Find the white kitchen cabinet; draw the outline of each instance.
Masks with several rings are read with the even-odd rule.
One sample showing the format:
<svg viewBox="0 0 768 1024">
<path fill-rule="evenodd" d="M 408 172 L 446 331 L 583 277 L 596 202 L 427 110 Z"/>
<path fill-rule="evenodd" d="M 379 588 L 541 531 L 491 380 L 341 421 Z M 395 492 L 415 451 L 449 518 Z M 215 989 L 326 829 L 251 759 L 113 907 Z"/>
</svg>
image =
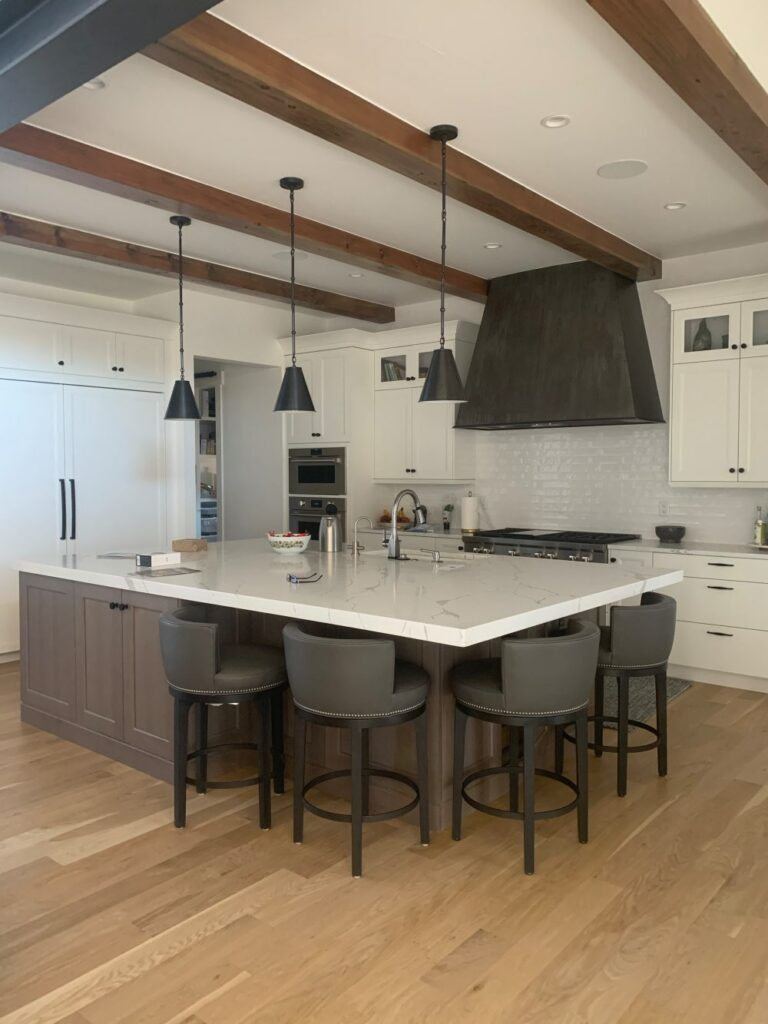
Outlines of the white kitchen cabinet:
<svg viewBox="0 0 768 1024">
<path fill-rule="evenodd" d="M 164 379 L 164 344 L 162 338 L 121 333 L 117 333 L 115 343 L 115 360 L 110 366 L 117 366 L 120 377 L 131 381 L 161 383 Z"/>
<path fill-rule="evenodd" d="M 346 353 L 341 349 L 303 355 L 297 360 L 303 371 L 315 409 L 315 413 L 291 413 L 288 431 L 288 440 L 290 444 L 325 445 L 348 442 L 348 397 L 347 392 L 349 377 Z"/>
<path fill-rule="evenodd" d="M 158 550 L 166 543 L 163 394 L 143 391 L 0 379 L 0 421 L 8 442 L 5 455 L 4 542 L 0 555 L 0 654 L 19 650 L 18 575 L 15 566 L 21 558 L 55 560 L 59 555 L 96 554 L 111 550 Z"/>
<path fill-rule="evenodd" d="M 736 486 L 739 478 L 739 398 L 740 364 L 738 360 L 721 360 L 673 364 L 670 433 L 670 483 L 717 484 L 724 486 Z"/>
<path fill-rule="evenodd" d="M 421 389 L 405 388 L 394 388 L 374 392 L 374 478 L 378 480 L 419 482 L 472 481 L 473 474 L 474 437 L 468 432 L 454 430 L 455 406 L 450 403 L 423 403 L 419 401 Z"/>
<path fill-rule="evenodd" d="M 403 387 L 421 390 L 426 379 L 433 354 L 439 343 L 438 338 L 423 345 L 405 345 L 376 352 L 374 388 L 378 390 L 390 390 Z M 454 342 L 446 341 L 446 346 L 459 358 Z"/>
<path fill-rule="evenodd" d="M 59 350 L 59 338 L 56 325 L 25 318 L 2 315 L 0 319 L 0 367 L 13 370 L 25 370 L 55 372 L 60 371 L 59 361 L 61 357 Z"/>
<path fill-rule="evenodd" d="M 58 349 L 62 373 L 101 377 L 103 378 L 117 375 L 119 369 L 116 350 L 116 333 L 89 328 L 66 326 L 57 327 L 59 340 Z"/>
<path fill-rule="evenodd" d="M 743 358 L 740 363 L 739 433 L 737 479 L 740 485 L 768 487 L 768 354 L 761 357 Z"/>
<path fill-rule="evenodd" d="M 749 358 L 753 356 L 768 356 L 768 298 L 761 298 L 741 303 L 741 327 L 740 350 L 742 358 Z"/>
<path fill-rule="evenodd" d="M 728 358 L 739 358 L 741 339 L 741 303 L 718 303 L 689 309 L 676 310 L 673 315 L 672 330 L 673 362 L 693 363 Z"/>
</svg>

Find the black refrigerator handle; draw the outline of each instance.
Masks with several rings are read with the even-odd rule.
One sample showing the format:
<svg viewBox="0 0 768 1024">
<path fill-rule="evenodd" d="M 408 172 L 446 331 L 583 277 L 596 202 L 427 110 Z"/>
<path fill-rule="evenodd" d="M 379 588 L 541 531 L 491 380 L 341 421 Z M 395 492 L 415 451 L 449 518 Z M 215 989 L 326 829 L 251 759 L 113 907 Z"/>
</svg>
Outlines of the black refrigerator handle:
<svg viewBox="0 0 768 1024">
<path fill-rule="evenodd" d="M 59 478 L 60 488 L 61 521 L 60 541 L 66 540 L 66 524 L 67 514 L 66 501 L 65 478 Z"/>
<path fill-rule="evenodd" d="M 76 497 L 75 480 L 71 478 L 70 479 L 71 513 L 71 527 L 70 540 L 76 540 Z"/>
</svg>

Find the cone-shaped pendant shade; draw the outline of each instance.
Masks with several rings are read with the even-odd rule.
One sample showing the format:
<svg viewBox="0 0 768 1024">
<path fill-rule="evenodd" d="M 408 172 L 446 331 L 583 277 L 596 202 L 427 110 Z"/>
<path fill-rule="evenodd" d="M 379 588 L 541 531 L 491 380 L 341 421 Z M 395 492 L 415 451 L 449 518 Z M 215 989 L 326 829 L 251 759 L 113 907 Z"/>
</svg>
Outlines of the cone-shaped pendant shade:
<svg viewBox="0 0 768 1024">
<path fill-rule="evenodd" d="M 314 412 L 315 408 L 301 367 L 293 365 L 286 368 L 274 409 L 277 412 Z"/>
<path fill-rule="evenodd" d="M 434 349 L 428 372 L 419 401 L 460 403 L 466 401 L 465 391 L 458 370 L 453 353 L 449 348 L 442 347 Z"/>
<path fill-rule="evenodd" d="M 175 380 L 170 400 L 165 415 L 166 420 L 197 420 L 201 418 L 197 403 L 190 383 L 185 379 Z"/>
</svg>

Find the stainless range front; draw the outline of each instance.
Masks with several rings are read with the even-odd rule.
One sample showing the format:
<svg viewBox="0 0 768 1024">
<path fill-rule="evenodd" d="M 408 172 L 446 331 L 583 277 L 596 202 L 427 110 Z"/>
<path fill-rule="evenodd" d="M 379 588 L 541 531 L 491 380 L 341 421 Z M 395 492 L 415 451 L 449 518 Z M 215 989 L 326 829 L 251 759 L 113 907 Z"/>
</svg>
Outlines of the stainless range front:
<svg viewBox="0 0 768 1024">
<path fill-rule="evenodd" d="M 479 553 L 588 562 L 607 562 L 609 545 L 639 539 L 639 535 L 605 532 L 540 530 L 519 528 L 510 528 L 498 530 L 490 530 L 464 537 L 465 550 Z"/>
</svg>

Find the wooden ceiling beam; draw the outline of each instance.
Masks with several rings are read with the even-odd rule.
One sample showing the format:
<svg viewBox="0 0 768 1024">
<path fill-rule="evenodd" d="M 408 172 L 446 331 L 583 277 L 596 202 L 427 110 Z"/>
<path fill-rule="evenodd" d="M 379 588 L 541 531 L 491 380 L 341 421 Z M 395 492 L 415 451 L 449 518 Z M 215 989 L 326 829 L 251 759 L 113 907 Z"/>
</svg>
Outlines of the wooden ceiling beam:
<svg viewBox="0 0 768 1024">
<path fill-rule="evenodd" d="M 721 139 L 768 185 L 768 94 L 730 44 L 698 0 L 586 0 L 611 26 Z"/>
<path fill-rule="evenodd" d="M 440 147 L 429 135 L 210 14 L 203 14 L 146 48 L 143 53 L 166 66 L 308 132 L 439 191 L 440 185 Z M 659 278 L 661 271 L 660 260 L 462 152 L 452 149 L 448 163 L 448 193 L 452 198 L 570 252 L 636 280 Z"/>
<path fill-rule="evenodd" d="M 0 241 L 42 251 L 59 253 L 99 263 L 171 278 L 178 276 L 178 257 L 172 253 L 31 219 L 6 212 L 0 212 Z M 184 280 L 191 280 L 217 287 L 285 303 L 290 303 L 290 282 L 239 269 L 184 256 Z M 297 306 L 330 316 L 340 316 L 379 324 L 392 323 L 396 317 L 393 307 L 298 284 L 294 290 Z"/>
<path fill-rule="evenodd" d="M 269 206 L 28 124 L 20 124 L 0 135 L 0 161 L 8 163 L 124 198 L 142 202 L 283 245 L 289 245 L 290 219 L 288 211 Z M 441 264 L 298 215 L 296 219 L 296 244 L 299 249 L 400 280 L 434 289 L 439 287 Z M 446 284 L 449 294 L 484 302 L 487 293 L 487 280 L 459 270 L 446 268 Z"/>
</svg>

